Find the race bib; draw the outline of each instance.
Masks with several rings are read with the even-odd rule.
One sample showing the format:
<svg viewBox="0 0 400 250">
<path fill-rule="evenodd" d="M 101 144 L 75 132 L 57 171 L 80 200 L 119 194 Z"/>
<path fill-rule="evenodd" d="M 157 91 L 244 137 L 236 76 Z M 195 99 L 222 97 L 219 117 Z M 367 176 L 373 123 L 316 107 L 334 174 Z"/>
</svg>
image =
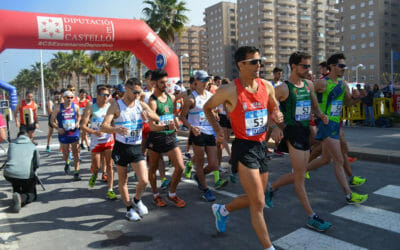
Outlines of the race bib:
<svg viewBox="0 0 400 250">
<path fill-rule="evenodd" d="M 173 123 L 174 118 L 173 114 L 166 114 L 168 115 L 164 115 L 160 116 L 160 120 L 159 124 L 162 125 L 167 125 L 172 121 Z"/>
<path fill-rule="evenodd" d="M 261 110 L 257 110 L 245 112 L 245 116 L 246 134 L 248 136 L 253 136 L 261 134 L 265 132 L 268 118 L 268 113 L 267 109 L 259 109 Z"/>
<path fill-rule="evenodd" d="M 305 100 L 301 101 L 297 101 L 296 104 L 295 120 L 298 121 L 310 120 L 311 110 L 311 100 Z"/>
<path fill-rule="evenodd" d="M 211 126 L 209 122 L 208 121 L 207 117 L 206 117 L 204 112 L 202 110 L 199 114 L 200 120 L 200 126 Z"/>
<path fill-rule="evenodd" d="M 91 121 L 91 128 L 94 130 L 100 130 L 101 125 L 103 121 L 103 118 L 101 118 L 95 117 L 97 118 L 92 118 Z"/>
<path fill-rule="evenodd" d="M 337 101 L 332 101 L 330 113 L 330 116 L 334 117 L 335 116 L 341 116 L 342 112 L 343 101 L 341 101 L 335 100 Z"/>
<path fill-rule="evenodd" d="M 70 131 L 75 129 L 76 128 L 75 125 L 76 121 L 75 123 L 75 119 L 69 119 L 67 120 L 63 120 L 63 127 L 65 131 Z"/>
<path fill-rule="evenodd" d="M 85 107 L 84 109 L 84 107 L 80 107 L 79 111 L 81 116 L 82 115 L 83 115 Z"/>
<path fill-rule="evenodd" d="M 140 120 L 135 122 L 130 122 L 123 125 L 125 127 L 128 129 L 128 133 L 125 137 L 125 143 L 131 143 L 129 144 L 135 143 L 133 144 L 139 143 L 142 139 L 142 121 Z"/>
</svg>

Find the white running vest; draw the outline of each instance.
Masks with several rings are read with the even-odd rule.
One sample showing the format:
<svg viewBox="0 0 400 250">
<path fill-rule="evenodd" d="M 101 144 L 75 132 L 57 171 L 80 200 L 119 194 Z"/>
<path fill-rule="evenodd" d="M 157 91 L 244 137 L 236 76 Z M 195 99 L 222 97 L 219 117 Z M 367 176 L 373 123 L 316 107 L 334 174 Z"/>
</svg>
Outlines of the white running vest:
<svg viewBox="0 0 400 250">
<path fill-rule="evenodd" d="M 196 91 L 193 91 L 192 94 L 194 97 L 195 103 L 194 108 L 190 109 L 188 113 L 188 121 L 191 125 L 195 127 L 199 127 L 202 133 L 206 134 L 211 135 L 215 134 L 213 129 L 206 117 L 204 112 L 203 109 L 204 104 L 210 99 L 212 95 L 209 91 L 205 91 L 205 97 L 200 96 Z"/>
<path fill-rule="evenodd" d="M 120 114 L 118 118 L 114 119 L 114 123 L 116 127 L 123 127 L 127 128 L 129 132 L 125 137 L 117 133 L 116 134 L 116 140 L 124 144 L 137 145 L 141 144 L 142 140 L 142 130 L 143 122 L 141 114 L 143 109 L 139 101 L 140 100 L 135 100 L 135 103 L 133 107 L 128 107 L 121 99 L 117 101 L 120 110 Z"/>
<path fill-rule="evenodd" d="M 109 103 L 106 103 L 104 107 L 100 109 L 96 103 L 92 106 L 93 111 L 92 113 L 91 124 L 90 128 L 94 130 L 99 131 L 102 124 L 106 115 L 108 109 L 110 105 Z M 95 134 L 91 134 L 91 146 L 93 149 L 96 145 L 106 143 L 112 140 L 112 134 L 105 133 L 101 133 L 104 134 L 100 137 L 96 136 Z"/>
</svg>

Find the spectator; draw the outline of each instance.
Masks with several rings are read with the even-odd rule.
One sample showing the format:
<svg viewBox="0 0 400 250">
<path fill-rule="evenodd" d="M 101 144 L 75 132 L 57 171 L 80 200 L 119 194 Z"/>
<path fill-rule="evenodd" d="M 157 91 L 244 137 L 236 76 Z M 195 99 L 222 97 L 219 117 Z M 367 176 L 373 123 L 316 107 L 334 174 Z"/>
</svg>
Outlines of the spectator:
<svg viewBox="0 0 400 250">
<path fill-rule="evenodd" d="M 373 111 L 373 99 L 374 95 L 370 85 L 365 85 L 366 90 L 366 94 L 365 97 L 362 98 L 362 102 L 364 107 L 365 113 L 365 120 L 364 125 L 369 126 L 375 126 L 375 123 Z"/>
<path fill-rule="evenodd" d="M 379 88 L 379 85 L 378 84 L 374 84 L 373 91 L 373 98 L 380 98 L 382 94 L 382 93 Z"/>
<path fill-rule="evenodd" d="M 22 207 L 29 203 L 35 201 L 37 197 L 36 188 L 35 172 L 39 165 L 39 153 L 35 146 L 27 135 L 27 130 L 23 127 L 20 131 L 16 140 L 10 143 L 8 153 L 8 158 L 5 166 L 4 173 L 5 179 L 11 183 L 13 188 L 13 198 L 14 204 L 13 208 L 15 212 L 19 212 Z"/>
<path fill-rule="evenodd" d="M 7 126 L 6 127 L 6 123 L 2 115 L 0 113 L 0 142 L 4 141 L 6 138 L 6 132 L 5 130 Z"/>
</svg>

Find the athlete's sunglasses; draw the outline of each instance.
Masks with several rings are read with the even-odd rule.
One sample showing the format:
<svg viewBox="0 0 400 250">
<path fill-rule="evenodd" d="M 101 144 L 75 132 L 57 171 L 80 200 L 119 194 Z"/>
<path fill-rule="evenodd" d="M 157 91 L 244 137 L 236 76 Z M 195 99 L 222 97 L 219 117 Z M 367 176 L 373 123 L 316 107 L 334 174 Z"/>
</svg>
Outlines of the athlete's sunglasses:
<svg viewBox="0 0 400 250">
<path fill-rule="evenodd" d="M 104 97 L 108 97 L 107 98 L 111 95 L 109 94 L 101 93 L 99 95 Z"/>
<path fill-rule="evenodd" d="M 307 64 L 297 64 L 301 66 L 302 66 L 303 69 L 307 69 L 311 68 L 311 65 Z"/>
<path fill-rule="evenodd" d="M 239 62 L 248 62 L 252 65 L 260 64 L 260 65 L 262 64 L 262 60 L 260 59 L 245 59 L 247 60 L 243 60 Z"/>
<path fill-rule="evenodd" d="M 338 64 L 340 63 L 334 65 L 337 66 L 343 69 L 346 69 L 347 67 L 347 65 L 345 64 Z"/>
</svg>

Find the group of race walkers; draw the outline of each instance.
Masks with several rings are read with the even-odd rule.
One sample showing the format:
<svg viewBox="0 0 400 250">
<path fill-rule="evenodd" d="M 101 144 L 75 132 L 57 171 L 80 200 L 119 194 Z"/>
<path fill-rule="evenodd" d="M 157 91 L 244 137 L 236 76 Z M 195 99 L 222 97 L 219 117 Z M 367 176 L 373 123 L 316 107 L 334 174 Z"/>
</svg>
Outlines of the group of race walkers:
<svg viewBox="0 0 400 250">
<path fill-rule="evenodd" d="M 53 99 L 46 104 L 49 115 L 49 131 L 46 151 L 50 152 L 50 141 L 53 130 L 57 129 L 60 148 L 65 163 L 64 174 L 69 174 L 72 160 L 74 167 L 73 180 L 79 181 L 80 151 L 86 145 L 91 153 L 91 175 L 88 186 L 94 187 L 100 172 L 108 185 L 107 198 L 118 199 L 114 189 L 114 162 L 117 170 L 119 195 L 127 209 L 126 216 L 129 220 L 137 221 L 150 212 L 141 199 L 149 181 L 153 195 L 153 201 L 159 207 L 166 207 L 167 201 L 182 209 L 187 203 L 177 194 L 182 176 L 195 179 L 202 198 L 209 202 L 214 202 L 216 198 L 206 182 L 206 175 L 213 172 L 215 189 L 224 188 L 229 181 L 220 177 L 223 148 L 230 157 L 231 171 L 230 181 L 234 183 L 239 179 L 245 192 L 226 204 L 215 204 L 211 206 L 218 232 L 225 232 L 228 215 L 234 211 L 244 208 L 250 208 L 251 223 L 264 249 L 273 249 L 264 217 L 264 206 L 273 207 L 273 196 L 281 186 L 293 183 L 296 194 L 306 213 L 306 226 L 322 232 L 330 228 L 332 224 L 319 217 L 310 204 L 304 183 L 310 171 L 333 162 L 335 176 L 343 190 L 347 204 L 358 204 L 367 200 L 369 195 L 354 193 L 349 187 L 363 185 L 367 179 L 353 175 L 347 154 L 348 150 L 341 125 L 342 107 L 352 105 L 360 100 L 358 91 L 350 89 L 342 78 L 346 68 L 344 55 L 340 53 L 330 56 L 326 62 L 320 64 L 321 79 L 313 79 L 310 73 L 312 56 L 302 52 L 294 52 L 289 59 L 291 71 L 287 81 L 282 82 L 282 69 L 276 68 L 273 73 L 275 79 L 270 82 L 259 77 L 262 62 L 258 48 L 244 45 L 237 50 L 234 57 L 241 76 L 231 82 L 217 77 L 212 80 L 206 71 L 198 70 L 190 80 L 190 86 L 186 91 L 181 82 L 175 85 L 174 94 L 167 94 L 168 73 L 161 69 L 146 72 L 144 89 L 138 78 L 131 78 L 111 92 L 110 86 L 98 85 L 95 98 L 91 99 L 83 89 L 77 98 L 73 85 L 54 93 Z M 271 137 L 277 146 L 275 152 L 279 154 L 288 153 L 293 170 L 272 183 L 268 182 L 268 150 L 267 143 Z M 33 143 L 34 131 L 38 127 L 37 107 L 33 100 L 33 94 L 28 91 L 25 99 L 20 102 L 14 114 L 17 126 L 25 126 Z M 189 130 L 186 152 L 182 153 L 178 146 L 177 131 L 183 127 Z M 129 167 L 133 168 L 138 183 L 132 201 L 127 185 Z M 168 156 L 170 164 L 174 169 L 170 181 L 165 174 L 164 155 Z M 162 197 L 157 186 L 156 170 L 160 174 L 162 190 L 169 188 L 166 197 Z M 228 143 L 232 129 L 234 136 L 231 150 Z M 185 167 L 184 156 L 188 160 Z M 190 153 L 191 146 L 193 151 L 193 157 Z"/>
</svg>

